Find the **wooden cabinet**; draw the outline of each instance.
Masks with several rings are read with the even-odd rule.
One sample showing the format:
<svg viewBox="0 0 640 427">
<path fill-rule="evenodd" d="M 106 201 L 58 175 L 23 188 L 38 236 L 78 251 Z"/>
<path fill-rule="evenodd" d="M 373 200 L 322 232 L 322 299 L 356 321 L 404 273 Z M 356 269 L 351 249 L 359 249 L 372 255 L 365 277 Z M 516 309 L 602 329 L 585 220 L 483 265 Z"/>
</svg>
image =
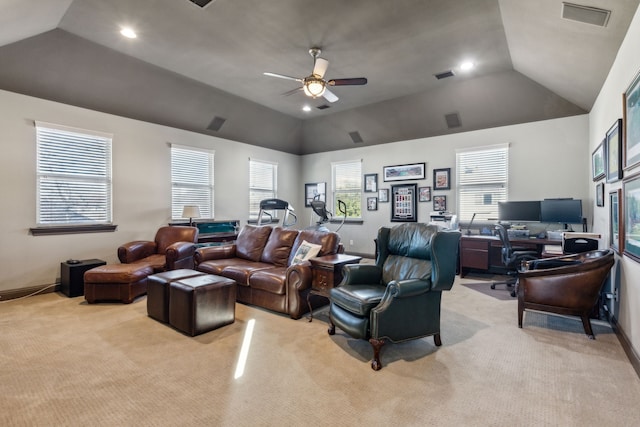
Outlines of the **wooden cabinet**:
<svg viewBox="0 0 640 427">
<path fill-rule="evenodd" d="M 307 303 L 309 307 L 309 323 L 313 318 L 313 313 L 310 300 L 310 295 L 317 295 L 329 298 L 329 290 L 339 285 L 343 277 L 342 270 L 345 265 L 350 264 L 358 264 L 362 258 L 358 256 L 354 256 L 342 254 L 337 254 L 320 257 L 310 258 L 312 274 L 312 280 L 311 289 L 307 295 Z"/>
<path fill-rule="evenodd" d="M 489 270 L 489 241 L 482 239 L 473 239 L 467 238 L 465 239 L 461 239 L 460 244 L 460 274 L 463 278 L 468 269 Z"/>
</svg>

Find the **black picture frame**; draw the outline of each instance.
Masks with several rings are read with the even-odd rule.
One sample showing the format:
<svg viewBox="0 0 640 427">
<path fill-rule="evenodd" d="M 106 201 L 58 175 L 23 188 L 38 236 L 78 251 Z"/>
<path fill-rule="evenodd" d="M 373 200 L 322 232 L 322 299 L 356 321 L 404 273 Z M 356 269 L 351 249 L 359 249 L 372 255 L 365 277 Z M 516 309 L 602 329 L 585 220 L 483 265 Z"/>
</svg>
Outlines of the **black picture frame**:
<svg viewBox="0 0 640 427">
<path fill-rule="evenodd" d="M 425 187 L 419 187 L 418 191 L 419 195 L 419 202 L 427 202 L 431 201 L 431 189 L 430 185 Z"/>
<path fill-rule="evenodd" d="M 603 140 L 596 148 L 592 153 L 592 177 L 593 181 L 597 181 L 605 177 L 605 167 L 606 163 L 605 156 L 605 140 Z"/>
<path fill-rule="evenodd" d="M 623 161 L 622 119 L 618 119 L 606 134 L 606 182 L 611 183 L 622 179 L 623 175 L 622 161 Z"/>
<path fill-rule="evenodd" d="M 447 197 L 444 195 L 434 195 L 433 198 L 433 211 L 440 212 L 446 212 L 447 210 Z"/>
<path fill-rule="evenodd" d="M 388 203 L 389 201 L 389 191 L 391 191 L 387 188 L 385 188 L 379 190 L 378 198 L 378 202 L 381 203 Z"/>
<path fill-rule="evenodd" d="M 370 211 L 374 211 L 378 210 L 378 198 L 376 197 L 368 197 L 367 200 L 367 210 Z"/>
<path fill-rule="evenodd" d="M 394 181 L 417 180 L 424 179 L 425 175 L 426 163 L 422 162 L 423 163 L 406 164 L 402 165 L 384 166 L 383 169 L 383 178 L 384 182 Z"/>
<path fill-rule="evenodd" d="M 391 222 L 417 222 L 417 184 L 402 184 L 400 185 L 393 185 L 391 188 L 391 201 L 392 205 L 391 214 Z"/>
<path fill-rule="evenodd" d="M 378 192 L 378 188 L 377 183 L 378 174 L 377 173 L 373 173 L 371 174 L 365 174 L 364 177 L 364 192 L 368 193 L 371 192 Z"/>
<path fill-rule="evenodd" d="M 599 208 L 604 206 L 604 182 L 603 182 L 596 184 L 596 204 Z"/>
<path fill-rule="evenodd" d="M 316 183 L 305 183 L 305 207 L 311 207 L 311 201 L 317 196 L 320 201 L 326 202 L 326 182 L 318 182 Z"/>
<path fill-rule="evenodd" d="M 640 172 L 623 179 L 623 185 L 622 192 L 623 194 L 622 201 L 624 212 L 623 218 L 620 222 L 624 229 L 623 254 L 640 263 Z"/>
<path fill-rule="evenodd" d="M 609 193 L 609 245 L 616 253 L 621 254 L 624 247 L 623 230 L 624 224 L 621 220 L 623 215 L 622 202 L 622 189 L 617 189 Z"/>
<path fill-rule="evenodd" d="M 624 170 L 631 169 L 640 163 L 640 104 L 639 100 L 640 94 L 640 70 L 635 76 L 625 92 L 623 94 L 623 114 L 624 130 L 623 134 L 624 146 Z"/>
<path fill-rule="evenodd" d="M 451 176 L 451 168 L 439 168 L 433 170 L 433 190 L 448 190 L 451 188 L 451 184 L 450 180 Z"/>
</svg>

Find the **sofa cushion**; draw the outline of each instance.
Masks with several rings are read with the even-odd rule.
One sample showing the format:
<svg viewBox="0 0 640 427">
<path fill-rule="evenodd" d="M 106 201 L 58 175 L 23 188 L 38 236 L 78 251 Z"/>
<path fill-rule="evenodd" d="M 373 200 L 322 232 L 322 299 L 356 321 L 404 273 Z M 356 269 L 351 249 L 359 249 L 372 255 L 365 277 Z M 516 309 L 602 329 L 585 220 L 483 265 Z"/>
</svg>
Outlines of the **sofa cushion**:
<svg viewBox="0 0 640 427">
<path fill-rule="evenodd" d="M 260 260 L 266 263 L 270 263 L 276 266 L 286 266 L 291 252 L 292 247 L 298 234 L 298 230 L 286 229 L 279 227 L 274 227 L 266 244 Z"/>
<path fill-rule="evenodd" d="M 260 226 L 246 225 L 240 232 L 236 240 L 236 257 L 252 261 L 259 262 L 268 239 L 272 231 L 272 228 L 267 226 Z"/>
<path fill-rule="evenodd" d="M 272 268 L 256 271 L 250 274 L 249 280 L 252 289 L 258 289 L 275 294 L 284 295 L 286 291 L 285 282 L 286 284 L 286 275 L 287 267 L 275 267 Z"/>
<path fill-rule="evenodd" d="M 289 258 L 289 265 L 293 265 L 293 259 L 299 246 L 305 241 L 314 244 L 320 244 L 321 248 L 317 256 L 322 256 L 335 254 L 337 253 L 340 239 L 338 234 L 334 232 L 328 232 L 309 230 L 301 230 L 299 233 Z"/>
<path fill-rule="evenodd" d="M 250 286 L 249 278 L 251 274 L 259 270 L 273 268 L 272 264 L 258 262 L 246 261 L 243 263 L 237 263 L 233 265 L 229 265 L 224 268 L 223 269 L 220 275 L 235 280 L 239 286 Z"/>
<path fill-rule="evenodd" d="M 243 259 L 233 257 L 235 258 L 232 258 L 217 259 L 204 261 L 198 264 L 197 270 L 210 274 L 217 275 L 222 275 L 222 272 L 225 267 L 233 265 L 247 265 L 247 263 L 253 263 Z"/>
</svg>

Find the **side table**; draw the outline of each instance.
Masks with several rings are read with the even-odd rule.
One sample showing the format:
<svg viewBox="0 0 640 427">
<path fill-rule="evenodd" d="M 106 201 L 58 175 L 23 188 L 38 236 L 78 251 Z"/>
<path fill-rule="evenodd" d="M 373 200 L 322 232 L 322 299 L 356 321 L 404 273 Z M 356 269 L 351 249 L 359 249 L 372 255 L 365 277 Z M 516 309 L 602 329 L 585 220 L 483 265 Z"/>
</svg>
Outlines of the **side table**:
<svg viewBox="0 0 640 427">
<path fill-rule="evenodd" d="M 361 261 L 362 257 L 343 254 L 336 254 L 308 259 L 311 264 L 312 276 L 312 281 L 311 288 L 307 296 L 307 303 L 309 307 L 309 323 L 313 318 L 313 313 L 310 301 L 310 295 L 316 295 L 328 298 L 330 289 L 339 285 L 342 280 L 342 270 L 345 264 L 357 264 Z"/>
<path fill-rule="evenodd" d="M 84 295 L 84 273 L 91 269 L 102 265 L 106 265 L 105 261 L 98 259 L 87 259 L 75 263 L 63 262 L 61 264 L 61 290 L 67 297 L 75 297 Z"/>
</svg>

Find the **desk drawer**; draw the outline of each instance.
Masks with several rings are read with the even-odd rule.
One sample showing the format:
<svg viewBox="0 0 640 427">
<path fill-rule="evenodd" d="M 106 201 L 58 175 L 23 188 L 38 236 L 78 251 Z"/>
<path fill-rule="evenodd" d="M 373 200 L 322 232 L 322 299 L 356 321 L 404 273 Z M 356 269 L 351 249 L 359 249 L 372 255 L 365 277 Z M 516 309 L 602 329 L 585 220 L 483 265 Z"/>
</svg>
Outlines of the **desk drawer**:
<svg viewBox="0 0 640 427">
<path fill-rule="evenodd" d="M 470 240 L 466 239 L 461 241 L 461 246 L 463 250 L 466 249 L 488 250 L 488 241 Z"/>
</svg>

